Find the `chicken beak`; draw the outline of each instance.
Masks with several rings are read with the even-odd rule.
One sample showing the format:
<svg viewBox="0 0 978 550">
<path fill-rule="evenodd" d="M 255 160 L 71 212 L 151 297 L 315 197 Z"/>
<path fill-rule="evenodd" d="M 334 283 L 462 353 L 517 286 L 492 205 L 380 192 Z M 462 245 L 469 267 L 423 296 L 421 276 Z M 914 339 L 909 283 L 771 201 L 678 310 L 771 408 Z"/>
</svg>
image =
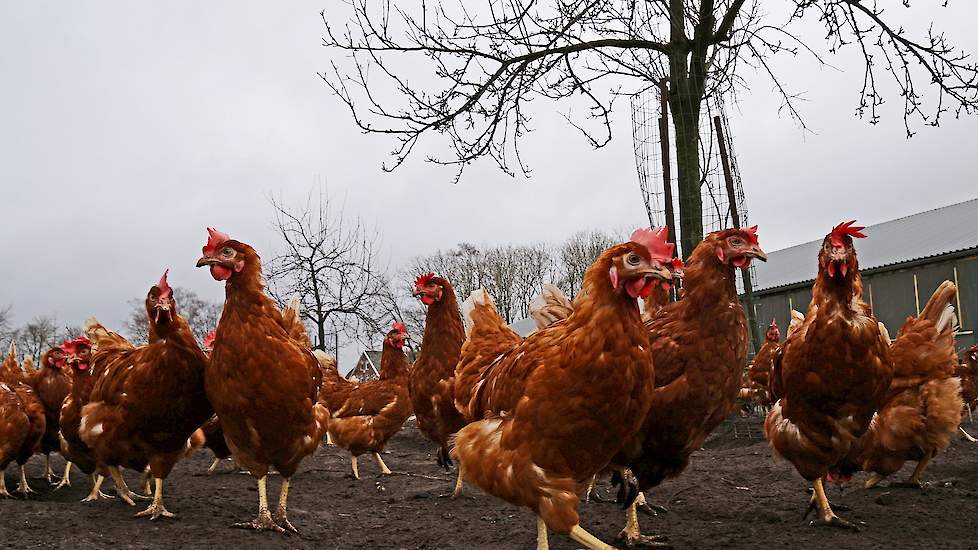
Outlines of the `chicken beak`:
<svg viewBox="0 0 978 550">
<path fill-rule="evenodd" d="M 763 262 L 767 262 L 767 256 L 765 252 L 758 246 L 754 246 L 750 251 L 750 255 L 759 260 Z"/>
<path fill-rule="evenodd" d="M 198 268 L 218 263 L 217 259 L 205 256 L 199 259 L 196 264 Z"/>
</svg>

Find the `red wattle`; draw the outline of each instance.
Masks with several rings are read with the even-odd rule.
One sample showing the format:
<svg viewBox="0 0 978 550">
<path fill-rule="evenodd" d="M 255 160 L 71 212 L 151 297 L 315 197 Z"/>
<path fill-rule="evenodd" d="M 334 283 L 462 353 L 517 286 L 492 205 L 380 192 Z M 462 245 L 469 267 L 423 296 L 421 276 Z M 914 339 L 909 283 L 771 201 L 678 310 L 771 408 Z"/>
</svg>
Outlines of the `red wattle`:
<svg viewBox="0 0 978 550">
<path fill-rule="evenodd" d="M 827 270 L 829 274 L 830 277 L 834 277 L 836 272 L 836 266 L 834 261 L 830 261 L 827 266 Z"/>
<path fill-rule="evenodd" d="M 637 298 L 641 296 L 646 286 L 652 287 L 646 284 L 644 276 L 643 278 L 639 278 L 625 284 L 626 292 L 633 298 Z"/>
<path fill-rule="evenodd" d="M 433 297 L 426 295 L 422 295 L 420 299 L 423 304 L 427 306 L 428 306 L 432 305 L 435 301 Z"/>
<path fill-rule="evenodd" d="M 228 268 L 218 264 L 214 264 L 210 266 L 210 272 L 212 276 L 215 280 L 222 281 L 229 279 L 233 274 L 232 270 Z"/>
</svg>

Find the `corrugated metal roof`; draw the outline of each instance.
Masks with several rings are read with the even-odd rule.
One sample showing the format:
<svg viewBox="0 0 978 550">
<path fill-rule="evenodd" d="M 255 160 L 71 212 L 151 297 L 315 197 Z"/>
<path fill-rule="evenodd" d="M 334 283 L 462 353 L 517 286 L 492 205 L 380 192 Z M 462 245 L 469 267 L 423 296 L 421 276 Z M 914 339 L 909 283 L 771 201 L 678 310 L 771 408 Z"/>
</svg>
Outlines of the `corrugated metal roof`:
<svg viewBox="0 0 978 550">
<path fill-rule="evenodd" d="M 978 247 L 978 198 L 971 200 L 915 214 L 870 226 L 864 232 L 868 238 L 858 240 L 856 244 L 861 269 L 871 269 Z M 756 290 L 762 290 L 814 279 L 818 252 L 823 239 L 819 239 L 769 253 L 767 263 L 756 263 Z"/>
</svg>

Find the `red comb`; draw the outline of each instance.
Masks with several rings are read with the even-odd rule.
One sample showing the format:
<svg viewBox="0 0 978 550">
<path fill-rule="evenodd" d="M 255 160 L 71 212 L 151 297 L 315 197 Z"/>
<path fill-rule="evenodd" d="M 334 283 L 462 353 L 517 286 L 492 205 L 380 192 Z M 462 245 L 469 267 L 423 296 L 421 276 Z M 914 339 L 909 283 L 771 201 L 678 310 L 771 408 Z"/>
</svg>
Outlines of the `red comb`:
<svg viewBox="0 0 978 550">
<path fill-rule="evenodd" d="M 405 324 L 401 322 L 395 322 L 392 327 L 392 330 L 395 331 L 402 333 L 407 333 L 407 328 Z"/>
<path fill-rule="evenodd" d="M 212 348 L 214 341 L 216 338 L 216 330 L 212 330 L 204 337 L 203 342 L 203 348 Z"/>
<path fill-rule="evenodd" d="M 867 236 L 861 232 L 866 227 L 860 226 L 854 226 L 855 220 L 852 220 L 847 222 L 841 223 L 833 228 L 832 232 L 828 235 L 833 246 L 840 247 L 844 246 L 844 236 L 848 235 L 853 238 L 864 238 Z"/>
<path fill-rule="evenodd" d="M 777 319 L 772 319 L 772 321 L 769 327 L 770 328 L 778 328 L 778 326 L 776 320 Z"/>
<path fill-rule="evenodd" d="M 163 274 L 157 286 L 160 290 L 160 298 L 169 298 L 172 294 L 172 290 L 169 285 L 167 280 L 168 272 L 168 268 Z"/>
<path fill-rule="evenodd" d="M 61 345 L 62 349 L 69 353 L 75 353 L 79 345 L 85 345 L 91 347 L 91 342 L 87 337 L 82 336 L 70 341 L 66 341 Z"/>
<path fill-rule="evenodd" d="M 671 262 L 673 258 L 673 253 L 675 245 L 667 241 L 668 235 L 668 226 L 663 226 L 657 229 L 651 228 L 647 229 L 643 228 L 636 229 L 630 237 L 630 241 L 640 244 L 646 247 L 653 259 L 665 262 Z"/>
<path fill-rule="evenodd" d="M 748 234 L 751 244 L 759 245 L 758 237 L 757 232 L 758 225 L 753 225 L 755 226 L 750 227 L 745 230 Z"/>
<path fill-rule="evenodd" d="M 208 239 L 207 244 L 202 248 L 204 255 L 213 255 L 219 246 L 225 242 L 231 240 L 230 236 L 215 229 L 210 227 L 207 228 L 208 234 Z"/>
<path fill-rule="evenodd" d="M 426 286 L 431 280 L 435 278 L 435 274 L 432 272 L 428 272 L 427 274 L 421 275 L 416 278 L 416 287 Z"/>
</svg>

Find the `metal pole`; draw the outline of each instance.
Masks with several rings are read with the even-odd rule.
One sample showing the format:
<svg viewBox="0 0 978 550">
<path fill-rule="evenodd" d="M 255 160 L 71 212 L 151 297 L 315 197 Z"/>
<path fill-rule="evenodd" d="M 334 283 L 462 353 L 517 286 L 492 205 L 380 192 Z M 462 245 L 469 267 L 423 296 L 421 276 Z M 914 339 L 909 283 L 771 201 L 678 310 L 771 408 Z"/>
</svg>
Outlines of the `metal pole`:
<svg viewBox="0 0 978 550">
<path fill-rule="evenodd" d="M 668 80 L 664 78 L 659 81 L 660 99 L 660 111 L 661 115 L 658 121 L 659 125 L 663 183 L 666 223 L 669 228 L 668 243 L 676 244 L 676 235 L 678 228 L 675 222 L 671 181 L 670 149 L 669 132 L 669 108 L 668 101 L 669 97 Z M 683 251 L 684 255 L 689 251 Z M 678 248 L 674 248 L 678 253 Z"/>
<path fill-rule="evenodd" d="M 739 213 L 737 209 L 734 185 L 726 143 L 721 119 L 719 115 L 714 115 L 713 120 L 716 136 L 717 136 L 728 200 L 730 216 L 734 227 L 741 228 Z M 748 316 L 749 335 L 755 351 L 759 350 L 759 327 L 757 327 L 753 296 L 752 280 L 749 268 L 743 268 L 741 272 L 744 286 L 744 308 Z"/>
</svg>

